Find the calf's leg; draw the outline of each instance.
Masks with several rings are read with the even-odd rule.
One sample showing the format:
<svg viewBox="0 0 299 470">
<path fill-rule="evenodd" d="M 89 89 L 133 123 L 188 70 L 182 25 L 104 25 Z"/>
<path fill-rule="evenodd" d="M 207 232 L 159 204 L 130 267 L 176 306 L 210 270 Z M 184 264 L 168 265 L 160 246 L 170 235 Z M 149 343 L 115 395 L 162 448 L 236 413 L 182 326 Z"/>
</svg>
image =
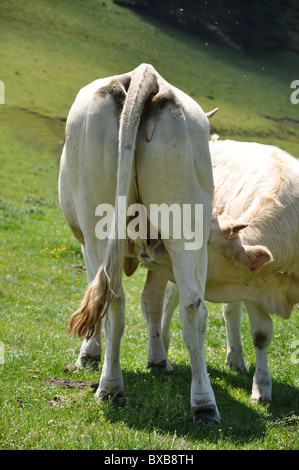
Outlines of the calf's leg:
<svg viewBox="0 0 299 470">
<path fill-rule="evenodd" d="M 241 330 L 240 332 L 242 314 L 242 310 L 243 302 L 233 302 L 229 303 L 223 304 L 223 312 L 225 320 L 227 336 L 227 348 L 226 363 L 231 369 L 240 370 L 246 371 L 246 367 L 244 359 L 241 337 Z"/>
<path fill-rule="evenodd" d="M 172 368 L 167 359 L 167 353 L 164 346 L 161 331 L 161 322 L 164 294 L 167 282 L 167 281 L 158 274 L 149 270 L 147 274 L 147 279 L 142 293 L 141 302 L 142 310 L 147 322 L 148 334 L 148 342 L 147 367 L 153 370 L 157 368 L 171 371 Z"/>
<path fill-rule="evenodd" d="M 169 281 L 167 285 L 164 298 L 162 320 L 162 336 L 165 349 L 168 354 L 170 339 L 171 333 L 170 335 L 171 322 L 173 315 L 174 311 L 179 304 L 179 292 L 176 284 Z"/>
<path fill-rule="evenodd" d="M 271 342 L 273 334 L 273 326 L 271 317 L 263 307 L 257 303 L 251 302 L 247 302 L 246 305 L 249 317 L 251 329 L 251 333 L 256 353 L 256 367 L 253 382 L 251 400 L 254 402 L 263 401 L 271 401 L 272 382 L 269 373 L 267 356 L 268 352 L 268 348 Z"/>
</svg>

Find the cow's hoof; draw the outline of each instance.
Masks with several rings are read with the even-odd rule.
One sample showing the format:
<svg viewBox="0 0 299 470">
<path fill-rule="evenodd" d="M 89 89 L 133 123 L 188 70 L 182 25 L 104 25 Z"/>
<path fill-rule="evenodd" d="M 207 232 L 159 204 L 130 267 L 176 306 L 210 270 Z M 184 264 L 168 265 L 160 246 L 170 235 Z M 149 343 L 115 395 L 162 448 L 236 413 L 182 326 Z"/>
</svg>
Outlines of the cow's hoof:
<svg viewBox="0 0 299 470">
<path fill-rule="evenodd" d="M 64 371 L 66 372 L 70 372 L 77 373 L 83 370 L 83 367 L 77 364 L 78 363 L 73 364 L 69 364 L 65 363 L 64 366 Z"/>
<path fill-rule="evenodd" d="M 104 401 L 107 402 L 112 402 L 117 405 L 122 405 L 124 401 L 124 393 L 122 392 L 111 393 L 109 392 L 101 392 L 98 394 L 97 392 L 96 394 L 99 399 Z"/>
<path fill-rule="evenodd" d="M 216 424 L 220 424 L 220 416 L 217 410 L 216 406 L 211 404 L 212 405 L 204 405 L 201 407 L 197 408 L 194 414 L 193 419 L 193 423 L 199 424 L 202 423 L 208 424 L 211 423 Z"/>
<path fill-rule="evenodd" d="M 165 360 L 163 360 L 157 364 L 153 364 L 152 362 L 148 362 L 147 366 L 150 372 L 156 374 L 165 373 L 169 373 L 173 372 L 173 369 L 169 362 Z"/>
<path fill-rule="evenodd" d="M 94 356 L 92 356 L 86 353 L 82 354 L 78 360 L 77 359 L 76 365 L 80 367 L 84 367 L 90 366 L 93 370 L 97 371 L 99 367 L 99 364 L 101 360 L 101 356 L 100 355 Z"/>
</svg>

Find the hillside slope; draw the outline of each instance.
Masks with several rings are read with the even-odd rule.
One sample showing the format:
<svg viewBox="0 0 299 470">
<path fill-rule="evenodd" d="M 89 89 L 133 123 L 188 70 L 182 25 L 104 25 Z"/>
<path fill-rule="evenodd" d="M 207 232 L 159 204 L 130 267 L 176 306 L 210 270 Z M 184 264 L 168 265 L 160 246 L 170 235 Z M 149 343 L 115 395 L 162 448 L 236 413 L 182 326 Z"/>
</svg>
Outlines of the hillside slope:
<svg viewBox="0 0 299 470">
<path fill-rule="evenodd" d="M 32 124 L 33 129 L 30 134 L 33 139 L 42 140 L 53 149 L 53 142 L 59 134 L 58 144 L 63 138 L 64 121 L 76 94 L 81 87 L 97 78 L 125 72 L 133 69 L 142 62 L 150 62 L 164 78 L 190 95 L 207 111 L 217 106 L 221 110 L 212 120 L 212 131 L 220 134 L 223 139 L 229 137 L 275 143 L 299 156 L 298 146 L 299 118 L 299 105 L 292 105 L 290 83 L 298 78 L 299 63 L 297 54 L 264 55 L 259 57 L 251 57 L 220 44 L 205 41 L 170 27 L 153 18 L 141 17 L 129 10 L 115 5 L 112 1 L 82 0 L 49 1 L 45 0 L 11 0 L 0 5 L 1 53 L 1 78 L 6 88 L 6 105 L 0 107 L 0 116 L 20 133 L 28 135 L 28 131 L 22 130 L 25 113 L 26 129 Z M 42 136 L 39 135 L 39 114 Z M 48 118 L 53 119 L 52 125 Z"/>
</svg>

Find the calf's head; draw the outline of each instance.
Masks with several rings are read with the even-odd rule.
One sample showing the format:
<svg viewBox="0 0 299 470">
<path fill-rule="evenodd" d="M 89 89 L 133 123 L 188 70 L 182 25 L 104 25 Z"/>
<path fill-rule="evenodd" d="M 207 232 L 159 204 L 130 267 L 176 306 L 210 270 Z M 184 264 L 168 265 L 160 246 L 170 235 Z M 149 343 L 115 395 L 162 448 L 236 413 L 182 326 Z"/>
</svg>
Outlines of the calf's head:
<svg viewBox="0 0 299 470">
<path fill-rule="evenodd" d="M 272 254 L 266 247 L 259 245 L 249 245 L 243 244 L 240 235 L 240 231 L 248 227 L 248 224 L 234 221 L 225 217 L 213 218 L 211 222 L 211 228 L 208 243 L 208 267 L 207 284 L 215 285 L 226 283 L 229 279 L 234 280 L 238 283 L 240 279 L 246 278 L 250 273 L 261 269 L 266 264 L 273 260 Z M 159 239 L 153 243 L 149 240 L 145 246 L 139 253 L 138 260 L 147 268 L 158 272 L 164 277 L 175 282 L 170 257 L 163 244 L 163 240 Z"/>
<path fill-rule="evenodd" d="M 238 275 L 256 271 L 261 269 L 266 264 L 273 260 L 272 254 L 266 247 L 259 245 L 248 245 L 243 243 L 240 236 L 240 232 L 248 227 L 248 223 L 237 222 L 225 217 L 212 218 L 211 225 L 211 229 L 208 244 L 208 281 L 215 282 L 217 278 L 229 275 Z M 225 279 L 219 279 L 220 282 Z"/>
</svg>

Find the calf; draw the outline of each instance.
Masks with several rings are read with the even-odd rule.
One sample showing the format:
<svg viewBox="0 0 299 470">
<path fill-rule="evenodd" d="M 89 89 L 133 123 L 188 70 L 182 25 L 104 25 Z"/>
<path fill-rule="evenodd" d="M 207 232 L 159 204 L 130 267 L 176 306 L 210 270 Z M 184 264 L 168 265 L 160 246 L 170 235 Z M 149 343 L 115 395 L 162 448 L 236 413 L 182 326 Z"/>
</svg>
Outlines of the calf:
<svg viewBox="0 0 299 470">
<path fill-rule="evenodd" d="M 294 157 L 275 147 L 260 144 L 229 141 L 210 141 L 215 189 L 212 221 L 208 244 L 208 268 L 205 299 L 212 302 L 224 302 L 224 313 L 227 331 L 227 364 L 236 369 L 245 369 L 240 332 L 241 311 L 244 302 L 249 316 L 252 337 L 256 352 L 256 369 L 253 381 L 251 401 L 271 401 L 271 380 L 268 370 L 267 353 L 272 337 L 272 314 L 276 314 L 286 319 L 290 317 L 294 305 L 299 302 L 299 163 Z M 179 299 L 176 284 L 169 284 L 165 296 L 162 331 L 166 351 L 169 345 L 171 317 Z M 171 268 L 167 261 L 167 253 L 163 247 L 155 248 L 156 253 L 149 244 L 147 257 L 143 255 L 142 260 L 149 269 L 155 269 L 156 264 L 162 265 L 167 277 L 171 279 Z"/>
</svg>

